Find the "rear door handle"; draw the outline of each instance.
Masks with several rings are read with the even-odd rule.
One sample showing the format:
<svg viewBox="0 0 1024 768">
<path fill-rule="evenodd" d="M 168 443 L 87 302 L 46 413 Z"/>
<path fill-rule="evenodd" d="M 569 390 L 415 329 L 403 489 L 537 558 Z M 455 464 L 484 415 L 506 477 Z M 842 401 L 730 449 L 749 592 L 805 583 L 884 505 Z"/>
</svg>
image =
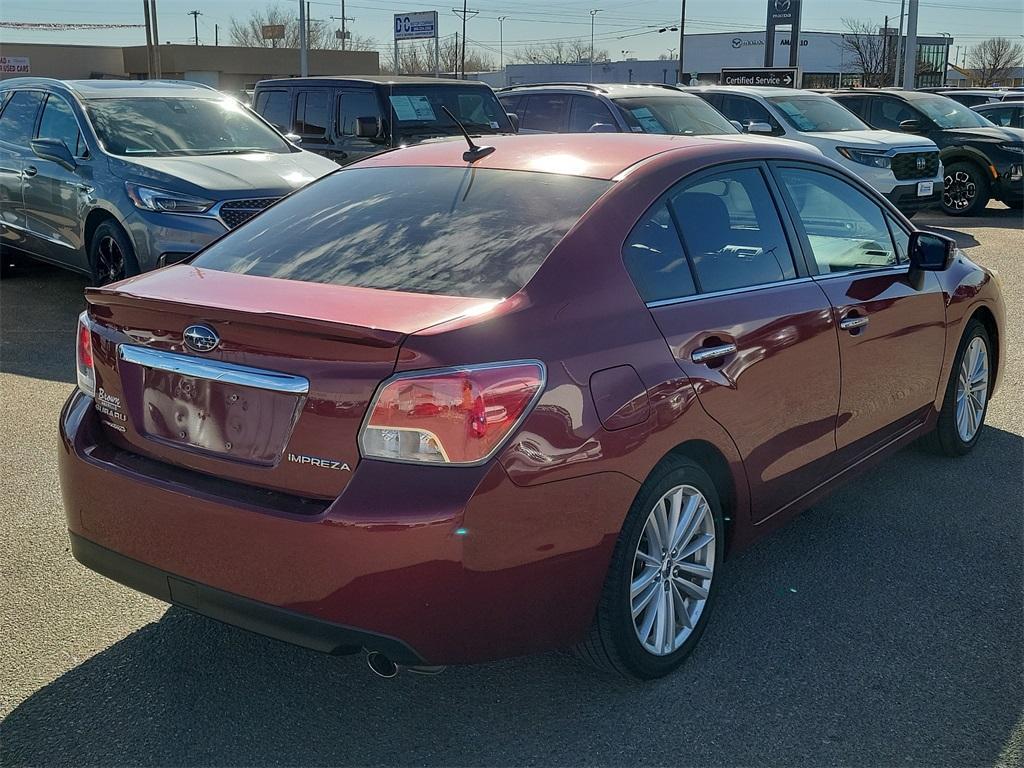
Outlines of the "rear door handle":
<svg viewBox="0 0 1024 768">
<path fill-rule="evenodd" d="M 841 319 L 840 324 L 840 328 L 843 330 L 852 331 L 867 326 L 869 323 L 869 317 L 858 315 L 849 315 Z"/>
<path fill-rule="evenodd" d="M 33 166 L 25 166 L 21 174 L 25 177 L 31 177 L 35 176 L 38 172 L 37 168 Z"/>
<path fill-rule="evenodd" d="M 704 364 L 727 356 L 737 352 L 737 345 L 733 343 L 729 343 L 708 347 L 702 347 L 692 352 L 691 357 L 692 362 L 698 364 Z"/>
</svg>

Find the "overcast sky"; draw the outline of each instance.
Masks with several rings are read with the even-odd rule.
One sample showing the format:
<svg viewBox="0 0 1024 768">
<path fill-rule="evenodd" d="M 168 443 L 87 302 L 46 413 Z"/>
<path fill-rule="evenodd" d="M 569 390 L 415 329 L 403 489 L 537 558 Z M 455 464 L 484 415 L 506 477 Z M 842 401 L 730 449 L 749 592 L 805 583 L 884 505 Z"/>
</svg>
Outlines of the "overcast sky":
<svg viewBox="0 0 1024 768">
<path fill-rule="evenodd" d="M 592 7 L 601 9 L 595 18 L 595 48 L 608 51 L 612 58 L 654 58 L 678 46 L 678 32 L 657 33 L 657 27 L 679 23 L 680 0 L 474 0 L 468 6 L 480 12 L 468 22 L 467 32 L 471 47 L 474 43 L 497 59 L 499 43 L 499 16 L 506 16 L 503 33 L 505 54 L 521 47 L 558 39 L 581 38 L 590 43 Z M 922 0 L 919 27 L 920 34 L 951 33 L 957 44 L 971 45 L 998 34 L 1024 40 L 1024 2 L 1020 0 Z M 96 3 L 77 0 L 0 0 L 0 20 L 30 22 L 143 23 L 142 0 L 102 0 Z M 187 12 L 194 9 L 201 11 L 199 30 L 201 44 L 213 44 L 215 23 L 220 25 L 221 44 L 230 43 L 227 31 L 232 17 L 247 18 L 253 8 L 264 8 L 264 0 L 158 0 L 159 26 L 162 42 L 193 43 L 193 19 Z M 438 4 L 425 0 L 346 0 L 346 15 L 353 19 L 349 28 L 359 36 L 373 37 L 381 51 L 391 45 L 393 13 L 421 10 L 439 10 L 441 35 L 450 35 L 461 29 L 461 23 L 451 10 L 458 0 Z M 688 0 L 686 30 L 690 33 L 764 29 L 766 0 Z M 803 29 L 819 31 L 843 31 L 842 17 L 868 21 L 880 27 L 885 16 L 898 17 L 901 0 L 804 0 Z M 145 44 L 144 27 L 133 29 L 82 31 L 35 31 L 0 28 L 0 41 L 111 45 Z M 340 15 L 340 2 L 320 0 L 311 3 L 314 20 Z M 294 9 L 297 17 L 297 0 L 281 0 L 275 4 Z"/>
</svg>

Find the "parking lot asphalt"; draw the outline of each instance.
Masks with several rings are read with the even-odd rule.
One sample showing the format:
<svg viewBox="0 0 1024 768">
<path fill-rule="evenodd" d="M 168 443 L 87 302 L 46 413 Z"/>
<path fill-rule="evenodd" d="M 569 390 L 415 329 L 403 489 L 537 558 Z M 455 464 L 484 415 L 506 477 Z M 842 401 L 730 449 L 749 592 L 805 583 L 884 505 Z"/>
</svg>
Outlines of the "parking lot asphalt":
<svg viewBox="0 0 1024 768">
<path fill-rule="evenodd" d="M 1001 391 L 991 405 L 985 433 L 976 451 L 961 460 L 942 459 L 911 446 L 727 564 L 715 614 L 696 652 L 676 675 L 645 685 L 600 676 L 561 652 L 450 670 L 435 678 L 404 674 L 389 682 L 371 675 L 360 656 L 332 658 L 252 635 L 132 592 L 77 565 L 69 552 L 55 466 L 57 412 L 74 385 L 74 320 L 83 307 L 84 278 L 42 266 L 28 266 L 0 284 L 0 328 L 2 484 L 0 523 L 0 766 L 19 765 L 658 765 L 1024 765 L 1024 344 L 1024 229 L 1020 214 L 993 202 L 983 217 L 959 220 L 923 213 L 914 223 L 954 236 L 973 259 L 999 270 L 1008 309 L 1009 353 Z"/>
</svg>

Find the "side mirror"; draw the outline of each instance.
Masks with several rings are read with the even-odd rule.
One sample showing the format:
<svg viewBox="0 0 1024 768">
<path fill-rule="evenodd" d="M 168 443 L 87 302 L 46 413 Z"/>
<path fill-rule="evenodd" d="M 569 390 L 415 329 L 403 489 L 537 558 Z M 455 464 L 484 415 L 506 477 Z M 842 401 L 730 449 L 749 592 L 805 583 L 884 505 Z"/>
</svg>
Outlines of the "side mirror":
<svg viewBox="0 0 1024 768">
<path fill-rule="evenodd" d="M 298 134 L 293 133 L 289 132 L 284 134 L 284 138 L 290 142 L 297 145 L 301 143 L 302 139 Z"/>
<path fill-rule="evenodd" d="M 381 132 L 381 121 L 379 117 L 373 116 L 356 117 L 355 135 L 358 137 L 372 139 L 380 137 Z"/>
<path fill-rule="evenodd" d="M 899 123 L 899 129 L 904 132 L 911 133 L 919 133 L 923 130 L 920 121 L 916 119 L 908 119 L 910 120 L 905 120 Z"/>
<path fill-rule="evenodd" d="M 513 128 L 514 132 L 518 133 L 520 129 L 520 122 L 517 114 L 510 112 L 506 114 Z"/>
<path fill-rule="evenodd" d="M 730 124 L 739 132 L 744 132 L 744 127 L 739 121 L 733 120 L 729 120 Z"/>
<path fill-rule="evenodd" d="M 949 268 L 955 257 L 957 249 L 956 241 L 951 238 L 928 232 L 916 231 L 911 234 L 909 241 L 909 257 L 912 270 L 929 271 L 943 271 Z"/>
<path fill-rule="evenodd" d="M 772 127 L 769 123 L 760 121 L 751 121 L 746 124 L 745 129 L 746 132 L 752 134 L 771 134 L 773 131 Z"/>
<path fill-rule="evenodd" d="M 606 123 L 602 123 L 594 123 L 587 131 L 591 133 L 607 133 L 618 132 L 616 126 Z"/>
<path fill-rule="evenodd" d="M 74 170 L 77 166 L 77 162 L 63 140 L 42 138 L 31 141 L 31 147 L 33 151 L 38 157 L 55 162 L 59 164 L 68 170 Z"/>
</svg>

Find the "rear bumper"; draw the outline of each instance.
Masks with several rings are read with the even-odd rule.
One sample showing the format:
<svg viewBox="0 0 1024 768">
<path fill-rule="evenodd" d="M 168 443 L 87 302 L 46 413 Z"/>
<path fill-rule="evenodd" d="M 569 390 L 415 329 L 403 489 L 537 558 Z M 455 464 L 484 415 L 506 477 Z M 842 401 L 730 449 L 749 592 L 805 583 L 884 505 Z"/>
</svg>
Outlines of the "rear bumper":
<svg viewBox="0 0 1024 768">
<path fill-rule="evenodd" d="M 898 185 L 884 196 L 902 211 L 915 211 L 927 208 L 937 207 L 941 204 L 943 184 L 940 180 L 933 182 L 933 193 L 928 196 L 917 196 L 918 182 L 907 183 Z"/>
<path fill-rule="evenodd" d="M 602 473 L 523 488 L 512 483 L 499 463 L 473 468 L 445 468 L 361 461 L 339 499 L 308 506 L 262 500 L 262 493 L 240 493 L 237 485 L 178 469 L 164 473 L 120 459 L 101 431 L 92 399 L 76 391 L 62 410 L 58 457 L 62 495 L 76 556 L 87 566 L 139 590 L 238 626 L 319 650 L 339 653 L 357 647 L 382 651 L 399 662 L 425 665 L 469 663 L 563 647 L 579 640 L 591 622 L 621 522 L 637 490 L 637 482 L 617 473 Z"/>
</svg>

